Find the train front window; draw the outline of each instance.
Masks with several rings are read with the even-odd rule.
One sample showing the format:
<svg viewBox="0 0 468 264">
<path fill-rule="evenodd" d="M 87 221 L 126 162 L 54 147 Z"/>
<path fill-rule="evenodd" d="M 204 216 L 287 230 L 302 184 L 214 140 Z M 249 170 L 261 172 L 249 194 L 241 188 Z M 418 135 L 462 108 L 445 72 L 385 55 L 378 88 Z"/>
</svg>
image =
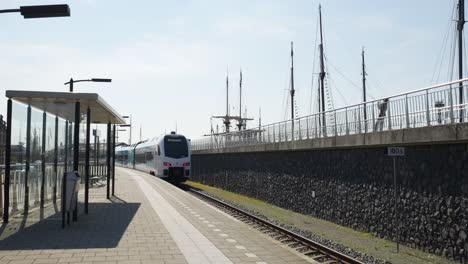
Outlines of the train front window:
<svg viewBox="0 0 468 264">
<path fill-rule="evenodd" d="M 188 149 L 187 140 L 182 136 L 166 136 L 164 139 L 164 150 L 165 156 L 173 158 L 183 158 L 188 156 Z"/>
</svg>

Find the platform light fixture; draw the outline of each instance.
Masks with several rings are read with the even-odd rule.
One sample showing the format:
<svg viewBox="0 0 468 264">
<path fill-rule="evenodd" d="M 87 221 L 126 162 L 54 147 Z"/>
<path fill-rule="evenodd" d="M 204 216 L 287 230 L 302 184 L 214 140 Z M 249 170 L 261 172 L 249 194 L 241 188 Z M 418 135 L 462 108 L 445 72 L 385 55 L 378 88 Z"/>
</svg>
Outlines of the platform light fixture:
<svg viewBox="0 0 468 264">
<path fill-rule="evenodd" d="M 66 4 L 57 4 L 55 5 L 46 5 L 26 6 L 22 6 L 18 9 L 8 9 L 0 10 L 0 13 L 20 13 L 25 19 L 34 18 L 62 17 L 70 17 L 70 7 Z"/>
<path fill-rule="evenodd" d="M 91 81 L 94 82 L 109 82 L 113 81 L 111 79 L 99 78 L 92 78 Z"/>
<path fill-rule="evenodd" d="M 73 84 L 79 82 L 112 82 L 112 79 L 104 78 L 95 78 L 87 79 L 77 80 L 73 80 L 73 78 L 70 78 L 70 81 L 69 81 L 63 84 L 65 85 L 69 85 L 69 91 L 72 92 L 73 92 Z"/>
<path fill-rule="evenodd" d="M 129 141 L 128 144 L 131 145 L 132 139 L 132 116 L 130 115 L 126 115 L 122 116 L 122 118 L 127 119 L 129 119 L 130 123 L 125 125 L 125 126 L 130 127 L 129 137 Z"/>
</svg>

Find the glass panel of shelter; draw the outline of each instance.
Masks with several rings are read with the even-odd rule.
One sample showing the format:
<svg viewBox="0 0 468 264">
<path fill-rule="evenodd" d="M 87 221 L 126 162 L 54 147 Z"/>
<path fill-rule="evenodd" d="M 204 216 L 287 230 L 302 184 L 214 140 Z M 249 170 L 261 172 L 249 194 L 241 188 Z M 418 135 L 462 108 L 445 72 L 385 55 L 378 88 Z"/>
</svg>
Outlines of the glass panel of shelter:
<svg viewBox="0 0 468 264">
<path fill-rule="evenodd" d="M 24 104 L 12 100 L 11 139 L 9 205 L 10 212 L 17 213 L 26 213 L 33 207 L 42 206 L 51 202 L 55 203 L 60 201 L 60 194 L 62 190 L 62 181 L 64 173 L 73 171 L 73 141 L 74 123 Z M 90 176 L 99 175 L 103 180 L 107 174 L 106 158 L 107 152 L 107 125 L 96 125 L 95 129 L 105 132 L 94 135 L 90 132 L 91 140 L 90 159 L 91 163 Z M 83 115 L 80 125 L 80 160 L 79 172 L 83 177 L 84 184 L 84 170 L 86 135 L 86 115 Z"/>
<path fill-rule="evenodd" d="M 10 177 L 10 193 L 9 206 L 11 212 L 24 211 L 26 214 L 30 208 L 40 206 L 42 200 L 46 203 L 51 201 L 55 202 L 60 199 L 60 195 L 62 183 L 62 179 L 64 172 L 73 170 L 73 152 L 72 148 L 73 136 L 73 123 L 20 103 L 13 101 L 12 106 L 11 141 L 11 147 L 10 164 L 11 168 Z M 84 143 L 85 138 L 81 139 Z"/>
<path fill-rule="evenodd" d="M 11 149 L 10 162 L 11 166 L 10 177 L 10 210 L 14 212 L 19 210 L 23 210 L 24 201 L 25 179 L 25 170 L 26 148 L 26 139 L 27 117 L 27 106 L 14 102 L 13 101 L 12 108 L 11 139 Z"/>
</svg>

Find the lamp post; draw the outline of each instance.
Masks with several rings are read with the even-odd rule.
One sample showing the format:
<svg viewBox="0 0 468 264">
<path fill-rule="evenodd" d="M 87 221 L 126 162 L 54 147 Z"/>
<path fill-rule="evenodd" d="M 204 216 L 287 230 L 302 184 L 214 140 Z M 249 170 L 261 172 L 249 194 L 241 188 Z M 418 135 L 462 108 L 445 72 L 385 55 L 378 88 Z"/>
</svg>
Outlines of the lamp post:
<svg viewBox="0 0 468 264">
<path fill-rule="evenodd" d="M 18 9 L 8 9 L 0 10 L 0 13 L 20 13 L 25 19 L 34 18 L 60 17 L 70 17 L 70 7 L 66 4 L 58 4 L 56 5 L 48 5 L 26 6 L 22 6 Z"/>
<path fill-rule="evenodd" d="M 65 85 L 69 85 L 70 92 L 73 92 L 73 84 L 79 82 L 111 82 L 112 80 L 113 79 L 97 78 L 85 79 L 77 80 L 73 80 L 73 78 L 70 78 L 70 81 L 63 84 Z"/>
<path fill-rule="evenodd" d="M 127 144 L 131 145 L 132 139 L 132 118 L 131 114 L 130 116 L 126 115 L 128 116 L 123 116 L 121 117 L 126 119 L 129 118 L 130 122 L 129 127 L 130 131 L 129 132 L 129 143 Z"/>
<path fill-rule="evenodd" d="M 121 128 L 124 127 L 130 127 L 131 129 L 131 125 L 129 124 L 123 124 L 119 125 L 116 125 Z M 121 131 L 128 131 L 124 129 L 118 129 L 117 132 L 117 136 L 116 134 L 117 140 L 116 142 L 118 143 L 118 132 Z M 126 118 L 124 115 L 123 118 Z"/>
<path fill-rule="evenodd" d="M 118 143 L 119 142 L 118 137 L 119 139 L 118 132 L 123 132 L 127 130 L 124 129 L 119 129 L 115 131 L 117 132 L 116 135 L 116 142 Z"/>
<path fill-rule="evenodd" d="M 25 19 L 34 18 L 61 17 L 70 17 L 70 9 L 68 5 L 64 4 L 60 4 L 58 5 L 49 5 L 27 6 L 22 6 L 18 9 L 6 9 L 0 10 L 0 13 L 20 13 Z M 4 172 L 5 176 L 4 189 L 5 190 L 4 195 L 4 203 L 3 222 L 8 224 L 9 218 L 9 200 L 10 196 L 9 192 L 10 186 L 10 180 L 11 138 L 11 120 L 12 102 L 9 98 L 7 109 L 7 127 L 5 143 L 5 167 Z"/>
</svg>

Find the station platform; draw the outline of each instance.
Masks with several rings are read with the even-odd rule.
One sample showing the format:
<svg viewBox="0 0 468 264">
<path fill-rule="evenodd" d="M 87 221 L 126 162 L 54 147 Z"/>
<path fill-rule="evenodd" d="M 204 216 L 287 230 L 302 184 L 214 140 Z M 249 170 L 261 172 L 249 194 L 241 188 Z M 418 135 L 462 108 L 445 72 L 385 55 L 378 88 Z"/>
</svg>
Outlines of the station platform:
<svg viewBox="0 0 468 264">
<path fill-rule="evenodd" d="M 15 220 L 0 228 L 0 263 L 10 264 L 21 263 L 258 263 L 314 263 L 313 261 L 264 234 L 176 187 L 158 178 L 142 172 L 116 167 L 116 196 L 107 201 L 105 187 L 97 188 L 90 191 L 90 215 L 79 215 L 79 222 L 73 222 L 63 230 L 60 226 L 60 215 L 42 213 L 37 218 L 43 220 L 36 223 L 31 223 L 23 219 L 17 219 L 23 225 L 14 229 Z M 27 217 L 33 219 L 36 212 L 31 212 Z"/>
</svg>

